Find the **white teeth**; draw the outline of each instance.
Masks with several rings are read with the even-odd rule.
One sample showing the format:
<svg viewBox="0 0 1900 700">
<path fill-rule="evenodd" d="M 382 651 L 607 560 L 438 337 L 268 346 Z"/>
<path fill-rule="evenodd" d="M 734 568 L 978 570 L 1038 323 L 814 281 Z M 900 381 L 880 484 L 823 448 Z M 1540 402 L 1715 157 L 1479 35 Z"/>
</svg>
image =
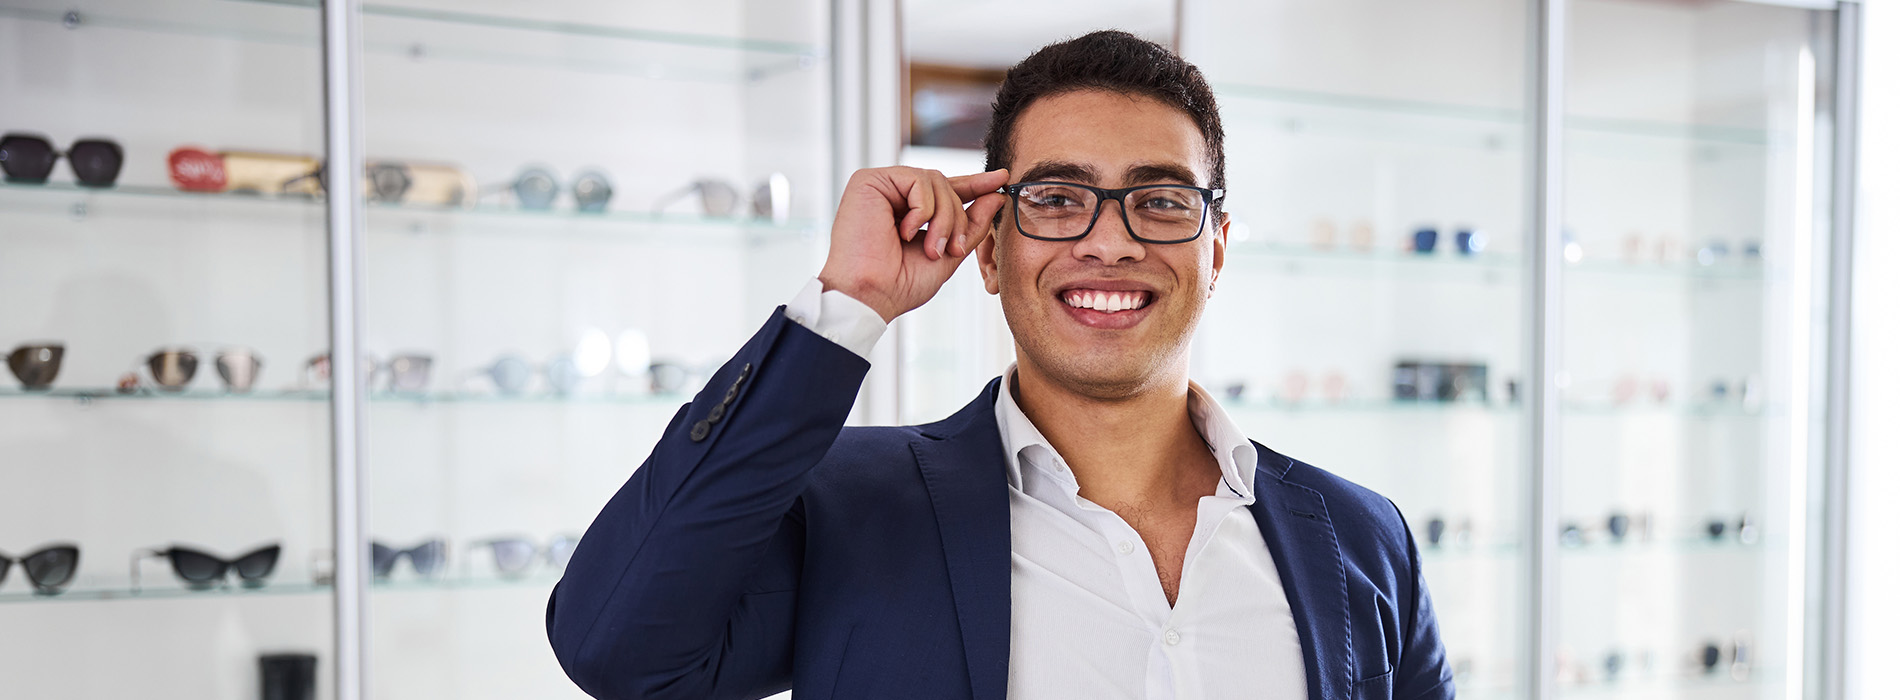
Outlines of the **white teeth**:
<svg viewBox="0 0 1900 700">
<path fill-rule="evenodd" d="M 1149 301 L 1146 294 L 1139 292 L 1107 292 L 1078 290 L 1069 292 L 1064 298 L 1065 303 L 1077 308 L 1087 308 L 1106 313 L 1113 313 L 1126 310 L 1133 310 L 1145 307 Z"/>
</svg>

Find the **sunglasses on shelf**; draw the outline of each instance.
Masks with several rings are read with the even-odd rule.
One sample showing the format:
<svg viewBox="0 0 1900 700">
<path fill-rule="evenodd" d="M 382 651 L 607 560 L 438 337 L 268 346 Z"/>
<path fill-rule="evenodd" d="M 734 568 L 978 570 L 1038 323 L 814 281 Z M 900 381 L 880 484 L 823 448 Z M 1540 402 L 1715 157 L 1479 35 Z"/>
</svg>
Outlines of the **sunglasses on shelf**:
<svg viewBox="0 0 1900 700">
<path fill-rule="evenodd" d="M 14 563 L 19 563 L 24 574 L 37 593 L 47 595 L 60 593 L 71 583 L 75 576 L 79 560 L 79 551 L 76 546 L 68 544 L 57 544 L 43 547 L 25 556 L 13 557 L 0 551 L 0 584 L 3 584 Z"/>
<path fill-rule="evenodd" d="M 67 159 L 79 184 L 90 187 L 108 187 L 114 184 L 123 164 L 123 150 L 117 143 L 104 139 L 78 139 L 64 152 L 58 151 L 51 142 L 41 136 L 11 132 L 0 137 L 0 168 L 8 182 L 35 184 L 45 183 L 61 155 Z"/>
<path fill-rule="evenodd" d="M 372 540 L 370 547 L 371 553 L 371 569 L 375 578 L 382 579 L 389 578 L 401 560 L 407 558 L 415 572 L 424 577 L 433 577 L 442 573 L 446 568 L 447 542 L 441 538 L 434 538 L 407 548 L 397 548 Z"/>
<path fill-rule="evenodd" d="M 199 351 L 189 348 L 165 348 L 144 357 L 140 364 L 149 374 L 150 381 L 161 391 L 176 392 L 185 390 L 196 375 L 201 355 Z M 245 393 L 253 389 L 263 364 L 262 356 L 247 348 L 232 347 L 221 350 L 213 354 L 213 363 L 226 390 L 235 393 Z M 135 369 L 122 377 L 119 383 L 120 393 L 134 393 L 145 387 L 145 378 Z"/>
<path fill-rule="evenodd" d="M 493 554 L 495 569 L 501 576 L 516 577 L 528 574 L 538 562 L 545 562 L 556 570 L 564 569 L 579 539 L 576 535 L 556 535 L 544 547 L 526 538 L 515 537 L 495 538 L 469 544 L 469 549 L 487 549 Z"/>
<path fill-rule="evenodd" d="M 229 573 L 235 571 L 243 587 L 250 588 L 262 587 L 273 573 L 281 552 L 281 545 L 269 544 L 232 559 L 227 559 L 193 548 L 174 546 L 168 548 L 139 550 L 133 554 L 131 570 L 134 593 L 140 590 L 140 563 L 147 558 L 163 558 L 169 561 L 176 576 L 191 590 L 207 590 L 226 583 Z"/>
</svg>

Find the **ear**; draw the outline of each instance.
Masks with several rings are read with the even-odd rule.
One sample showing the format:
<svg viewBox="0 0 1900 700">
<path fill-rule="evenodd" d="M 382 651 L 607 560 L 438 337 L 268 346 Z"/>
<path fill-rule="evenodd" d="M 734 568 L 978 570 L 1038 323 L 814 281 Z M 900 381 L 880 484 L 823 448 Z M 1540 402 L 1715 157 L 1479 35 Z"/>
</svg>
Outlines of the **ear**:
<svg viewBox="0 0 1900 700">
<path fill-rule="evenodd" d="M 993 226 L 990 235 L 983 238 L 974 251 L 976 257 L 978 268 L 982 276 L 986 291 L 993 295 L 1000 294 L 1000 280 L 997 263 L 996 253 L 997 241 L 1001 227 Z"/>
<path fill-rule="evenodd" d="M 1224 210 L 1220 215 L 1218 223 L 1213 232 L 1214 245 L 1212 261 L 1213 273 L 1209 283 L 1217 282 L 1225 261 L 1225 250 L 1227 246 L 1229 231 L 1231 224 L 1231 218 Z M 1208 293 L 1210 298 L 1214 292 L 1211 284 Z"/>
</svg>

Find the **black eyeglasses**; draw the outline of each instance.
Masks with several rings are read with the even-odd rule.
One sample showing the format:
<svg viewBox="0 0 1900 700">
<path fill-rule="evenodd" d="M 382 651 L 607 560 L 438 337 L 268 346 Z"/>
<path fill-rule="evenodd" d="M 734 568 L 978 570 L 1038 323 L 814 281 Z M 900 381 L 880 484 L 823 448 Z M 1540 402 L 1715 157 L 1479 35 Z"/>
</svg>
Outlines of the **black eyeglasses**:
<svg viewBox="0 0 1900 700">
<path fill-rule="evenodd" d="M 115 182 L 123 164 L 123 153 L 121 147 L 113 141 L 101 139 L 86 139 L 75 141 L 71 147 L 63 153 L 55 149 L 52 143 L 43 137 L 20 133 L 6 133 L 0 140 L 0 168 L 8 182 L 37 184 L 46 182 L 60 156 L 64 155 L 68 160 L 80 185 L 92 187 L 109 187 Z"/>
<path fill-rule="evenodd" d="M 435 538 L 406 549 L 395 548 L 376 541 L 371 541 L 371 566 L 373 575 L 380 579 L 388 578 L 393 572 L 400 559 L 407 557 L 418 574 L 425 577 L 432 577 L 442 572 L 446 561 L 447 545 L 444 539 Z"/>
<path fill-rule="evenodd" d="M 1172 184 L 1148 185 L 1117 189 L 1106 189 L 1083 184 L 1054 181 L 1033 181 L 1006 185 L 997 191 L 1011 196 L 1011 216 L 1020 234 L 1033 239 L 1058 242 L 1080 240 L 1091 232 L 1107 201 L 1122 202 L 1121 217 L 1132 238 L 1145 243 L 1160 244 L 1184 243 L 1197 239 L 1205 227 L 1209 212 L 1224 196 L 1224 190 Z"/>
<path fill-rule="evenodd" d="M 176 575 L 192 590 L 206 590 L 224 583 L 229 572 L 235 570 L 243 586 L 247 588 L 262 587 L 273 572 L 281 552 L 280 545 L 270 544 L 229 560 L 199 550 L 176 546 L 163 549 L 141 550 L 133 554 L 132 567 L 133 592 L 141 591 L 139 563 L 146 558 L 165 558 L 169 560 Z"/>
<path fill-rule="evenodd" d="M 37 593 L 48 595 L 59 593 L 72 582 L 78 566 L 79 552 L 76 546 L 64 544 L 43 547 L 29 554 L 15 558 L 0 552 L 0 582 L 3 582 L 13 563 L 17 562 L 22 565 L 24 573 Z"/>
</svg>

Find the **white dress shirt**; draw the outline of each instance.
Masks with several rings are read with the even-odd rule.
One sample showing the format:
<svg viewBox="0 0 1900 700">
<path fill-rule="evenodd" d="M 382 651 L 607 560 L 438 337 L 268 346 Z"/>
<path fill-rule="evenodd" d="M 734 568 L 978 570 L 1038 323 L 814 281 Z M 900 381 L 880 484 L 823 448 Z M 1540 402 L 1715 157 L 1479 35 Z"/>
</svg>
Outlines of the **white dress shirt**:
<svg viewBox="0 0 1900 700">
<path fill-rule="evenodd" d="M 1295 623 L 1272 557 L 1248 507 L 1254 501 L 1253 478 L 1258 453 L 1216 402 L 1200 387 L 1190 381 L 1189 414 L 1220 466 L 1221 478 L 1199 502 L 1196 526 L 1188 545 L 1176 603 L 1170 608 L 1148 549 L 1136 531 L 1117 514 L 1079 496 L 1079 485 L 1067 465 L 1019 407 L 1011 392 L 1016 367 L 1010 366 L 994 411 L 1005 450 L 1010 491 L 1012 566 L 1008 697 L 1017 700 L 1061 698 L 1221 699 L 1302 700 L 1307 697 L 1304 663 Z M 872 309 L 814 280 L 786 308 L 791 319 L 867 359 L 885 325 Z"/>
</svg>

